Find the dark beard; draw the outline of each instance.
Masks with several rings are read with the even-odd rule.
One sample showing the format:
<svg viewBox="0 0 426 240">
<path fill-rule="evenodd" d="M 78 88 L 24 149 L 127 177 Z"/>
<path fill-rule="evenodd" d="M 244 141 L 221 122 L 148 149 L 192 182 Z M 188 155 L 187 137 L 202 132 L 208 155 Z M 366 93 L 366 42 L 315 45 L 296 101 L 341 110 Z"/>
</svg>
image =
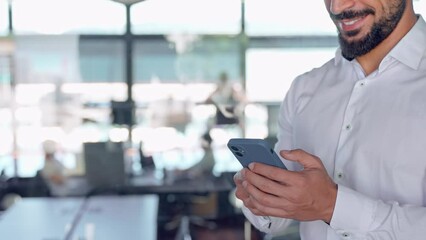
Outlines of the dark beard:
<svg viewBox="0 0 426 240">
<path fill-rule="evenodd" d="M 344 38 L 340 32 L 339 32 L 338 36 L 340 45 L 342 52 L 342 56 L 346 59 L 350 61 L 357 57 L 362 56 L 369 52 L 381 43 L 385 39 L 390 35 L 395 28 L 399 22 L 401 18 L 406 7 L 406 0 L 401 0 L 399 4 L 394 7 L 395 12 L 392 14 L 382 19 L 378 22 L 373 24 L 371 31 L 363 38 L 357 41 L 348 41 Z M 360 32 L 358 31 L 347 32 L 347 36 L 354 36 Z"/>
</svg>

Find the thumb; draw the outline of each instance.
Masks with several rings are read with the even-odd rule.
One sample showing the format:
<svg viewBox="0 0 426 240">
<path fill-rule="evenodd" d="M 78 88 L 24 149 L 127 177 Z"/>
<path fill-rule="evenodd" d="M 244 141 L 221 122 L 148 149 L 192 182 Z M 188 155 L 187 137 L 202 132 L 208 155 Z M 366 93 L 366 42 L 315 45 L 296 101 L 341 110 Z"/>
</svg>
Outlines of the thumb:
<svg viewBox="0 0 426 240">
<path fill-rule="evenodd" d="M 280 155 L 287 160 L 300 163 L 303 167 L 305 169 L 313 169 L 324 168 L 323 164 L 319 158 L 304 151 L 300 149 L 295 149 L 297 150 L 282 150 L 280 151 Z"/>
</svg>

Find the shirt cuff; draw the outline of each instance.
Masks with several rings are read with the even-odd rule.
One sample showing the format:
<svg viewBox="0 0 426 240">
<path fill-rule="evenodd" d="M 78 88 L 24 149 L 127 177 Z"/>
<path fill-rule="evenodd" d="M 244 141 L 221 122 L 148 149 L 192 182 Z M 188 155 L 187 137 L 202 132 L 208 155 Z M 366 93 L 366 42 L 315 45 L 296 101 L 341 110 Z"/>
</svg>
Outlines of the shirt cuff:
<svg viewBox="0 0 426 240">
<path fill-rule="evenodd" d="M 376 212 L 378 205 L 377 201 L 369 198 L 353 190 L 339 184 L 335 207 L 334 210 L 330 225 L 333 229 L 338 230 L 361 231 L 368 231 L 372 226 L 374 222 L 375 218 Z"/>
<path fill-rule="evenodd" d="M 259 230 L 272 236 L 280 235 L 286 232 L 287 229 L 293 221 L 294 220 L 276 217 L 266 216 L 258 216 L 253 214 L 249 209 L 244 206 L 243 205 L 242 210 L 247 219 Z"/>
<path fill-rule="evenodd" d="M 262 216 L 257 216 L 252 213 L 249 209 L 243 206 L 242 209 L 243 212 L 247 219 L 255 226 L 260 230 L 265 232 L 270 228 L 271 224 L 271 219 L 270 217 Z"/>
</svg>

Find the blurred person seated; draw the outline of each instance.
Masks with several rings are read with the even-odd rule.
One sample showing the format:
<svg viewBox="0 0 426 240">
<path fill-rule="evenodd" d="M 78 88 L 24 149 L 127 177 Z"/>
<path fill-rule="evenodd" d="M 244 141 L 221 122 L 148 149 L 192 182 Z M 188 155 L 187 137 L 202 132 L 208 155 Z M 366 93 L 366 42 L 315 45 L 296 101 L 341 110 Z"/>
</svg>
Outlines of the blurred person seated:
<svg viewBox="0 0 426 240">
<path fill-rule="evenodd" d="M 215 165 L 215 158 L 213 153 L 212 144 L 212 139 L 209 133 L 208 132 L 204 134 L 203 135 L 201 139 L 201 146 L 204 152 L 204 154 L 201 160 L 197 163 L 185 171 L 186 175 L 191 178 L 195 178 L 203 176 L 209 176 L 213 174 L 213 169 Z"/>
<path fill-rule="evenodd" d="M 44 165 L 42 169 L 38 172 L 45 181 L 49 187 L 52 195 L 65 195 L 66 191 L 66 182 L 67 178 L 66 171 L 66 167 L 61 163 L 57 157 L 58 143 L 54 141 L 50 140 L 43 141 L 44 161 Z"/>
<path fill-rule="evenodd" d="M 174 181 L 189 179 L 206 178 L 213 176 L 213 171 L 215 164 L 215 158 L 213 153 L 212 144 L 212 136 L 207 132 L 201 136 L 201 140 L 200 144 L 204 152 L 203 156 L 200 161 L 195 164 L 187 169 L 181 170 L 172 170 L 172 173 L 167 173 L 172 175 Z"/>
<path fill-rule="evenodd" d="M 208 229 L 212 229 L 216 228 L 216 223 L 210 220 L 216 218 L 218 209 L 217 192 L 203 192 L 199 193 L 187 192 L 189 193 L 173 194 L 168 194 L 167 199 L 173 199 L 171 200 L 166 200 L 166 205 L 172 205 L 174 214 L 171 221 L 163 224 L 166 231 L 177 229 L 175 239 L 185 239 L 190 238 L 190 225 L 194 224 L 200 227 L 207 227 Z M 187 169 L 181 170 L 172 170 L 168 172 L 165 177 L 167 182 L 171 184 L 179 182 L 184 183 L 187 181 L 197 182 L 198 179 L 201 183 L 203 178 L 209 181 L 212 176 L 213 178 L 213 169 L 215 165 L 215 160 L 212 148 L 212 139 L 208 131 L 202 135 L 200 144 L 204 151 L 204 154 L 200 161 Z"/>
</svg>

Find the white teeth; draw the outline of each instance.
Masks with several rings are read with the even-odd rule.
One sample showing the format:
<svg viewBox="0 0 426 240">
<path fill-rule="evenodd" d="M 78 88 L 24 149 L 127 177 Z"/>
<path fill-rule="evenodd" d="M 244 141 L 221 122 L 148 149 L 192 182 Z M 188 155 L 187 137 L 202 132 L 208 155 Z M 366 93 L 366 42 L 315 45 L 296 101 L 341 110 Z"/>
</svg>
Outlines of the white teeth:
<svg viewBox="0 0 426 240">
<path fill-rule="evenodd" d="M 354 24 L 360 19 L 356 19 L 351 21 L 345 21 L 341 23 L 344 25 L 345 25 L 349 26 Z"/>
</svg>

